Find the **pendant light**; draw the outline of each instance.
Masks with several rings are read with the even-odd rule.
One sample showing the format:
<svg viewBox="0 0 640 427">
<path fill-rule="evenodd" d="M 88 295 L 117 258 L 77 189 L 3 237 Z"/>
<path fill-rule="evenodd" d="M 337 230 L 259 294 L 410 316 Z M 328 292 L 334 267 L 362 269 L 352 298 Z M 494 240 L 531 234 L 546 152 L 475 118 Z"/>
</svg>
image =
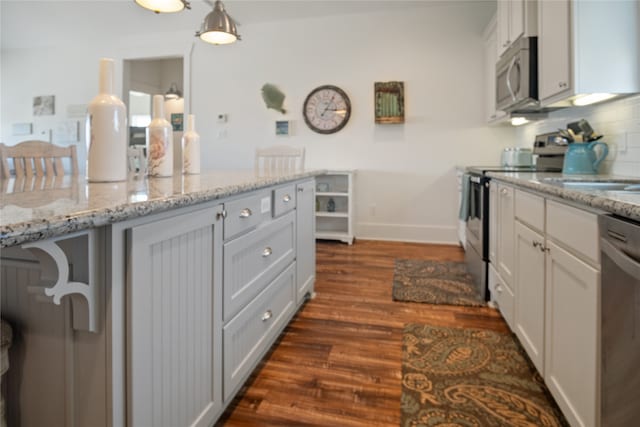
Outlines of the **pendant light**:
<svg viewBox="0 0 640 427">
<path fill-rule="evenodd" d="M 156 13 L 169 13 L 182 11 L 184 8 L 191 9 L 189 2 L 185 0 L 135 0 L 136 3 L 142 7 L 153 11 Z"/>
<path fill-rule="evenodd" d="M 169 90 L 165 93 L 165 99 L 178 99 L 182 97 L 182 93 L 181 92 L 177 87 L 177 83 L 173 82 L 170 86 Z"/>
<path fill-rule="evenodd" d="M 196 37 L 198 37 L 204 41 L 213 44 L 229 44 L 241 39 L 237 32 L 235 21 L 226 13 L 224 6 L 220 0 L 216 0 L 213 10 L 205 18 L 202 24 L 200 31 L 196 32 Z"/>
</svg>

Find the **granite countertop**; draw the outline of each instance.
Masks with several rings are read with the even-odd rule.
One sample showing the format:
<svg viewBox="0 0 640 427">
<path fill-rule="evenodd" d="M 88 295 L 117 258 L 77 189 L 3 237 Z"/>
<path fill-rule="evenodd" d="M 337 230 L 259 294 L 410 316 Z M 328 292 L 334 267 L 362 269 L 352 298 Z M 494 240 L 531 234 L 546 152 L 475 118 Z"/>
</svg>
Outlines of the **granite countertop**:
<svg viewBox="0 0 640 427">
<path fill-rule="evenodd" d="M 85 176 L 67 176 L 55 178 L 34 177 L 21 180 L 14 178 L 6 180 L 0 178 L 0 247 L 7 247 L 113 223 L 175 208 L 188 206 L 299 179 L 324 174 L 322 170 L 305 171 L 300 173 L 264 176 L 259 176 L 252 170 L 238 171 L 211 171 L 196 175 L 180 175 L 164 178 L 140 178 L 132 175 L 126 182 L 104 183 L 88 183 Z"/>
<path fill-rule="evenodd" d="M 494 179 L 512 184 L 558 198 L 631 219 L 640 222 L 640 191 L 629 192 L 619 191 L 606 191 L 600 190 L 567 188 L 562 185 L 564 181 L 609 181 L 635 183 L 640 183 L 640 178 L 609 175 L 564 175 L 560 173 L 542 173 L 520 172 L 502 173 L 490 172 L 486 174 Z"/>
</svg>

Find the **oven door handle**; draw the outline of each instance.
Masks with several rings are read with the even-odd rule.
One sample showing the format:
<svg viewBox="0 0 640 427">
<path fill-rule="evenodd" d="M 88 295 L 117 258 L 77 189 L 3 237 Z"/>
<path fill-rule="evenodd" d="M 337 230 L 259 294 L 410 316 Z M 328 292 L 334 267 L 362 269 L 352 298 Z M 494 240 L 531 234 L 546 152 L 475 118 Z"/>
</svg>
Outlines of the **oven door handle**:
<svg viewBox="0 0 640 427">
<path fill-rule="evenodd" d="M 621 269 L 632 277 L 640 277 L 640 263 L 632 258 L 616 247 L 605 238 L 601 238 L 600 243 L 601 251 L 609 257 Z"/>
</svg>

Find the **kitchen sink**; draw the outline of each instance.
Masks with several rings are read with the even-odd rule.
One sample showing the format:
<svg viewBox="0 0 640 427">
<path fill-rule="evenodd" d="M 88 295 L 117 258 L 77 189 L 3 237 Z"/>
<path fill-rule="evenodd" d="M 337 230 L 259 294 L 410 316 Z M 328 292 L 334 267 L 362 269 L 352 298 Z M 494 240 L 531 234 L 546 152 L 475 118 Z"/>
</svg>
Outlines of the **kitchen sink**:
<svg viewBox="0 0 640 427">
<path fill-rule="evenodd" d="M 550 184 L 560 186 L 567 189 L 583 190 L 588 191 L 612 191 L 635 192 L 640 192 L 640 180 L 635 180 L 631 179 L 627 180 L 585 180 L 573 179 L 557 178 L 547 178 L 543 179 L 544 182 Z"/>
</svg>

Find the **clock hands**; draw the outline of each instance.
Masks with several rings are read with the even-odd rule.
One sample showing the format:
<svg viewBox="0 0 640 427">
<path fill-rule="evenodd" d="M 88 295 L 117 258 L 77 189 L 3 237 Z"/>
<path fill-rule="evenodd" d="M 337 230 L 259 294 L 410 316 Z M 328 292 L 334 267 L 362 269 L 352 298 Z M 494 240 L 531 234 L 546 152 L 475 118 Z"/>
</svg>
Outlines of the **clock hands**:
<svg viewBox="0 0 640 427">
<path fill-rule="evenodd" d="M 326 105 L 320 116 L 323 117 L 324 117 L 324 115 L 329 109 L 329 107 L 332 103 L 334 98 L 335 98 L 335 94 L 334 94 Z M 334 109 L 332 109 L 329 111 L 335 111 L 335 107 Z"/>
</svg>

